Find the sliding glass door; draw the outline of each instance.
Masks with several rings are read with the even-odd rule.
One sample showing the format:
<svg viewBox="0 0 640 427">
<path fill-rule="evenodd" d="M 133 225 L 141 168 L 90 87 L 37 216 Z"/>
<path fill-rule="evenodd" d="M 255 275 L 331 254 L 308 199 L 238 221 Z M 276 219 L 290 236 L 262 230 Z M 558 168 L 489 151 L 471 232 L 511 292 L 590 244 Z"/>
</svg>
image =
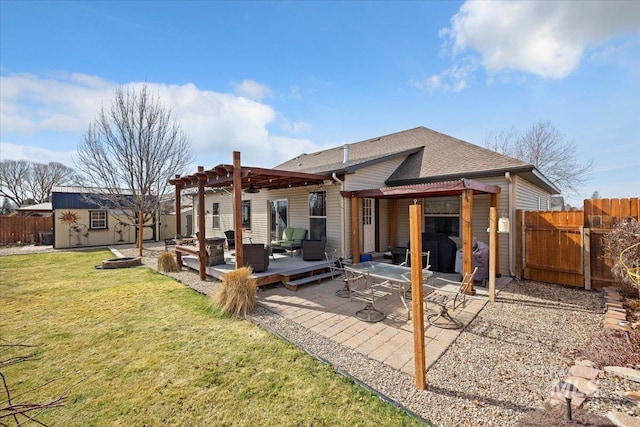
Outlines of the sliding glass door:
<svg viewBox="0 0 640 427">
<path fill-rule="evenodd" d="M 282 238 L 282 234 L 288 223 L 288 199 L 279 199 L 271 202 L 270 228 L 270 232 L 271 240 L 276 240 Z"/>
</svg>

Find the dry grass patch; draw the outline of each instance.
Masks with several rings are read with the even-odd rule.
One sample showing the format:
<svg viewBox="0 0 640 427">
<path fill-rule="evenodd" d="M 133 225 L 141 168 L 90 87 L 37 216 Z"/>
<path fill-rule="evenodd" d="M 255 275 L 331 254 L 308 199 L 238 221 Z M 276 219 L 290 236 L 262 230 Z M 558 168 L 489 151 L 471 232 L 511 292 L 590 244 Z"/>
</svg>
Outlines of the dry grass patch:
<svg viewBox="0 0 640 427">
<path fill-rule="evenodd" d="M 223 277 L 222 283 L 212 298 L 215 305 L 225 312 L 235 316 L 243 317 L 254 310 L 257 306 L 257 283 L 256 279 L 252 277 L 252 269 L 243 267 L 226 273 Z"/>
<path fill-rule="evenodd" d="M 38 359 L 3 370 L 16 396 L 32 401 L 45 401 L 71 388 L 65 407 L 45 411 L 38 419 L 48 425 L 80 426 L 103 425 L 215 425 L 238 426 L 273 425 L 283 426 L 306 425 L 422 425 L 418 421 L 351 383 L 308 355 L 249 322 L 219 313 L 204 296 L 171 279 L 145 268 L 103 270 L 93 268 L 112 255 L 106 251 L 5 256 L 0 259 L 0 339 L 6 342 L 26 343 L 38 346 Z M 0 359 L 13 356 L 8 350 L 0 354 Z"/>
<path fill-rule="evenodd" d="M 175 258 L 173 253 L 166 251 L 158 256 L 157 266 L 157 270 L 161 272 L 180 272 L 180 267 L 177 262 Z"/>
</svg>

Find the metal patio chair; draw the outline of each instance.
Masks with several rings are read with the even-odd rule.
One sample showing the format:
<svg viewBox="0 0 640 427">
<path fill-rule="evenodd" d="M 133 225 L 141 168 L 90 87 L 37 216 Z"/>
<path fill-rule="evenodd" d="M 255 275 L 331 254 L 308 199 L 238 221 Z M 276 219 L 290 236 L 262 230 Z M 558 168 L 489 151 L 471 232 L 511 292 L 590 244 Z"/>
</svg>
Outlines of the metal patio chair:
<svg viewBox="0 0 640 427">
<path fill-rule="evenodd" d="M 425 318 L 431 325 L 445 329 L 460 329 L 463 323 L 454 318 L 450 312 L 456 311 L 459 308 L 465 306 L 467 293 L 472 286 L 473 282 L 473 278 L 477 271 L 477 266 L 472 272 L 464 275 L 462 281 L 455 281 L 437 277 L 432 281 L 432 285 L 423 284 L 425 294 L 424 298 L 425 304 L 434 303 L 439 307 L 437 312 L 428 314 Z M 438 284 L 446 285 L 453 284 L 458 286 L 456 291 L 444 289 L 436 286 Z"/>
</svg>

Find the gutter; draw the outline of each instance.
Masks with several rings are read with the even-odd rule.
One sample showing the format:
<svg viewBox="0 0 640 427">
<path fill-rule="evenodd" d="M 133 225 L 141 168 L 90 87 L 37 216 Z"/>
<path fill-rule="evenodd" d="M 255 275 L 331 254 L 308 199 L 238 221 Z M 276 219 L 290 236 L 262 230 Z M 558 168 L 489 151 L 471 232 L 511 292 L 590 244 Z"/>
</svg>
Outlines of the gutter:
<svg viewBox="0 0 640 427">
<path fill-rule="evenodd" d="M 510 232 L 509 233 L 509 272 L 512 277 L 516 277 L 515 276 L 513 268 L 515 263 L 514 243 L 514 232 L 513 234 L 514 222 L 512 216 L 513 211 L 515 203 L 515 188 L 513 184 L 513 180 L 509 172 L 507 171 L 504 176 L 509 184 L 508 192 L 509 196 L 509 203 L 508 212 Z"/>
<path fill-rule="evenodd" d="M 345 238 L 345 217 L 344 200 L 341 195 L 340 203 L 341 201 L 341 232 L 342 236 L 341 241 L 341 257 L 345 257 L 346 250 L 345 243 L 346 239 Z M 337 183 L 341 184 L 341 192 L 344 191 L 344 181 L 340 180 L 337 176 L 336 172 L 332 172 L 332 179 Z"/>
</svg>

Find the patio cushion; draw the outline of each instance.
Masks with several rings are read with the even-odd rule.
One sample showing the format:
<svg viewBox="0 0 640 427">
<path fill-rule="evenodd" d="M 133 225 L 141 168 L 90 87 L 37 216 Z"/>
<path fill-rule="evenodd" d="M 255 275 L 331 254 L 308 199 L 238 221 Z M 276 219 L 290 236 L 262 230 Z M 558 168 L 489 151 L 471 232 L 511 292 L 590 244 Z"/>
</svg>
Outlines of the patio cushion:
<svg viewBox="0 0 640 427">
<path fill-rule="evenodd" d="M 293 234 L 291 239 L 289 240 L 297 241 L 301 241 L 305 239 L 307 232 L 307 230 L 302 228 L 296 228 L 294 229 L 293 230 Z"/>
<path fill-rule="evenodd" d="M 293 240 L 294 230 L 296 229 L 292 228 L 285 228 L 284 232 L 283 230 L 282 238 L 279 240 L 289 241 Z"/>
</svg>

